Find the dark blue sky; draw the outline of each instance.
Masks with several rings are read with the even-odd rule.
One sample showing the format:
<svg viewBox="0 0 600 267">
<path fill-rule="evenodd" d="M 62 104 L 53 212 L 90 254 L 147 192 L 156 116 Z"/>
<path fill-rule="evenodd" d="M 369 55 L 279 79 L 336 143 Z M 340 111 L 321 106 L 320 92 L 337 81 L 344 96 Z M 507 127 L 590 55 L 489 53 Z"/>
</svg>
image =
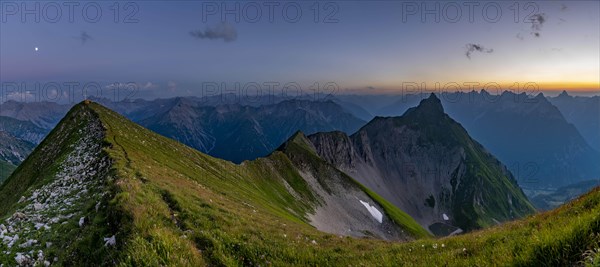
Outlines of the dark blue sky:
<svg viewBox="0 0 600 267">
<path fill-rule="evenodd" d="M 429 88 L 436 83 L 494 82 L 504 86 L 534 82 L 543 89 L 598 90 L 600 67 L 600 7 L 597 1 L 561 2 L 555 1 L 535 2 L 527 7 L 527 2 L 477 2 L 470 23 L 468 6 L 461 2 L 426 2 L 424 6 L 416 2 L 369 1 L 317 2 L 278 2 L 270 22 L 266 2 L 220 2 L 198 1 L 162 1 L 118 3 L 119 14 L 116 18 L 114 2 L 77 2 L 70 22 L 68 7 L 60 2 L 9 2 L 3 1 L 0 22 L 0 82 L 94 81 L 99 83 L 134 82 L 149 96 L 195 95 L 205 83 L 296 82 L 306 86 L 315 83 L 335 82 L 345 92 L 398 92 L 406 82 L 426 83 Z M 434 8 L 439 3 L 440 23 L 429 13 L 422 22 L 422 8 Z M 240 4 L 240 22 L 230 13 L 222 20 L 222 8 L 233 8 Z M 23 8 L 34 9 L 39 5 L 39 23 L 33 14 L 24 14 Z M 56 6 L 61 8 L 62 16 L 53 22 Z M 253 22 L 256 6 L 260 7 L 262 15 Z M 460 7 L 462 15 L 453 23 L 456 7 Z M 298 5 L 303 15 L 293 22 Z M 103 13 L 93 22 L 97 6 Z M 495 19 L 496 3 L 503 14 Z M 84 5 L 89 13 L 87 17 L 82 15 Z M 319 17 L 315 18 L 315 8 L 319 9 Z M 282 7 L 287 4 L 287 18 Z M 406 14 L 412 7 L 414 15 Z M 208 12 L 216 6 L 215 14 Z M 488 12 L 485 18 L 484 5 Z"/>
</svg>

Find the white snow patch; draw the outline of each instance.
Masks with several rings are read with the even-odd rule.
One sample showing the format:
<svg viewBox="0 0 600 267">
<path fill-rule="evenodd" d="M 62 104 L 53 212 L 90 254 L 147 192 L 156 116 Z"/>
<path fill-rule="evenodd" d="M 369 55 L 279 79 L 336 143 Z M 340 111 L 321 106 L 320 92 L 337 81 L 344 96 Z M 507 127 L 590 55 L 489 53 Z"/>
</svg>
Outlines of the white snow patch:
<svg viewBox="0 0 600 267">
<path fill-rule="evenodd" d="M 463 230 L 459 228 L 453 232 L 448 235 L 451 236 L 457 235 L 463 232 Z"/>
<path fill-rule="evenodd" d="M 443 215 L 443 219 L 446 221 L 450 220 L 449 219 L 449 217 L 444 213 Z"/>
<path fill-rule="evenodd" d="M 362 203 L 361 204 L 365 206 L 365 207 L 376 220 L 380 223 L 382 223 L 383 218 L 383 214 L 374 206 L 372 206 L 367 202 L 365 202 L 361 200 L 358 200 Z"/>
</svg>

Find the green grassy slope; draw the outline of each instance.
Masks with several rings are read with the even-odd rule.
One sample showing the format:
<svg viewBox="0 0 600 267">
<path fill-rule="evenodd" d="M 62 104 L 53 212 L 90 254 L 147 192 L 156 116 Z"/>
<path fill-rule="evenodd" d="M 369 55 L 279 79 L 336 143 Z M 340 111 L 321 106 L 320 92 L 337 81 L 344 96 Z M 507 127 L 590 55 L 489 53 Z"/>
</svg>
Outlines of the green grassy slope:
<svg viewBox="0 0 600 267">
<path fill-rule="evenodd" d="M 0 183 L 1 185 L 3 181 L 13 172 L 16 167 L 13 165 L 9 163 L 2 161 L 0 161 Z"/>
<path fill-rule="evenodd" d="M 398 243 L 369 239 L 358 239 L 322 233 L 307 224 L 302 214 L 314 207 L 314 198 L 295 170 L 294 165 L 304 161 L 288 157 L 286 151 L 276 152 L 267 158 L 238 165 L 209 157 L 185 146 L 151 132 L 96 104 L 76 106 L 64 120 L 63 128 L 56 128 L 41 147 L 44 151 L 35 151 L 0 188 L 0 223 L 25 203 L 18 203 L 19 198 L 36 187 L 48 183 L 47 179 L 57 167 L 52 163 L 67 153 L 85 123 L 97 117 L 106 130 L 102 140 L 104 155 L 111 159 L 111 169 L 101 186 L 107 194 L 101 199 L 84 202 L 73 207 L 81 211 L 72 219 L 48 232 L 59 234 L 47 255 L 59 257 L 59 263 L 77 266 L 90 264 L 128 266 L 197 266 L 208 265 L 231 266 L 249 265 L 298 266 L 332 266 L 361 265 L 396 266 L 402 265 L 417 266 L 449 265 L 458 266 L 489 265 L 562 265 L 582 260 L 584 251 L 598 247 L 600 224 L 600 189 L 596 190 L 577 200 L 556 210 L 519 221 L 461 236 L 438 239 L 427 238 L 407 243 Z M 303 201 L 294 200 L 286 192 L 281 180 L 286 180 Z M 386 207 L 386 213 L 398 220 L 406 219 L 393 207 Z M 104 246 L 103 236 L 116 236 L 116 247 Z M 14 265 L 14 255 L 0 254 L 0 262 Z M 91 221 L 80 228 L 76 222 L 80 215 Z M 302 153 L 301 160 L 316 160 L 310 154 Z M 101 203 L 99 211 L 94 209 L 97 200 Z M 7 249 L 0 241 L 0 251 Z"/>
</svg>

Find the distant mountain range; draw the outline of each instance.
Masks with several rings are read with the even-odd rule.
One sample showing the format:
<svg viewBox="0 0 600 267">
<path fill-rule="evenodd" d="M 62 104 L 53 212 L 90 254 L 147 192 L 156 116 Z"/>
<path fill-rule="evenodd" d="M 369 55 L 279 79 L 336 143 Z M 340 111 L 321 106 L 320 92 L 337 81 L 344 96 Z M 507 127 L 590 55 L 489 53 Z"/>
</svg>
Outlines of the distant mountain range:
<svg viewBox="0 0 600 267">
<path fill-rule="evenodd" d="M 558 109 L 554 106 L 541 94 L 531 98 L 524 94 L 517 94 L 506 92 L 499 96 L 493 96 L 483 90 L 480 94 L 474 92 L 462 95 L 457 102 L 447 100 L 445 104 L 449 114 L 461 122 L 473 137 L 484 145 L 490 152 L 498 157 L 516 175 L 519 182 L 529 186 L 544 187 L 558 187 L 585 180 L 600 178 L 600 153 L 589 146 L 574 126 L 567 121 Z"/>
<path fill-rule="evenodd" d="M 42 128 L 29 121 L 20 120 L 16 119 L 10 117 L 0 116 L 0 131 L 4 132 L 18 139 L 26 141 L 30 143 L 39 144 L 43 139 L 49 132 L 51 128 Z"/>
<path fill-rule="evenodd" d="M 71 107 L 73 105 L 60 104 L 52 102 L 18 102 L 10 100 L 0 104 L 0 116 L 8 117 L 16 119 L 20 121 L 27 121 L 40 128 L 45 129 L 52 129 L 67 112 Z"/>
<path fill-rule="evenodd" d="M 312 101 L 307 97 L 297 99 L 264 97 L 237 103 L 231 97 L 215 96 L 208 98 L 185 97 L 166 99 L 113 102 L 103 98 L 94 100 L 116 111 L 137 123 L 214 156 L 239 163 L 267 155 L 294 133 L 299 130 L 307 134 L 339 130 L 351 135 L 375 115 L 386 116 L 400 116 L 410 107 L 418 104 L 426 95 L 383 96 L 347 96 L 323 97 L 324 101 Z M 593 112 L 599 97 L 572 97 L 565 94 L 556 98 L 538 97 L 532 98 L 525 95 L 506 92 L 498 97 L 482 91 L 478 92 L 441 94 L 440 98 L 447 113 L 463 126 L 471 136 L 485 147 L 511 170 L 518 182 L 529 187 L 557 187 L 576 182 L 600 177 L 600 154 L 587 143 L 593 143 L 598 114 Z M 53 103 L 21 103 L 9 101 L 1 105 L 0 129 L 20 139 L 35 143 L 39 142 L 70 107 Z M 559 104 L 561 111 L 545 99 Z M 578 130 L 586 133 L 584 138 Z"/>
<path fill-rule="evenodd" d="M 49 130 L 40 128 L 28 121 L 22 121 L 8 117 L 0 116 L 0 183 L 11 174 L 14 169 L 30 154 L 38 143 L 45 137 Z"/>
<path fill-rule="evenodd" d="M 367 122 L 353 116 L 332 101 L 287 100 L 270 105 L 244 106 L 240 104 L 211 105 L 203 99 L 178 97 L 171 99 L 159 99 L 152 101 L 139 100 L 128 102 L 112 102 L 105 99 L 96 99 L 100 102 L 142 125 L 152 130 L 214 156 L 238 163 L 267 155 L 280 145 L 295 132 L 299 130 L 308 133 L 337 130 L 348 132 L 354 132 Z M 0 114 L 10 117 L 0 117 L 0 130 L 4 130 L 21 139 L 36 143 L 41 140 L 68 110 L 69 106 L 52 103 L 22 103 L 10 101 L 3 104 Z"/>
<path fill-rule="evenodd" d="M 571 96 L 565 91 L 556 97 L 546 97 L 552 104 L 558 108 L 563 115 L 569 122 L 574 124 L 589 145 L 597 151 L 600 151 L 600 96 L 587 97 Z"/>
<path fill-rule="evenodd" d="M 288 100 L 272 105 L 265 105 L 258 107 L 235 105 L 201 106 L 197 103 L 184 98 L 176 98 L 166 110 L 137 122 L 143 126 L 165 136 L 172 138 L 210 155 L 238 163 L 244 160 L 249 160 L 268 155 L 295 132 L 300 131 L 311 133 L 338 130 L 350 133 L 355 131 L 362 126 L 365 122 L 353 116 L 331 101 L 319 102 L 299 100 Z"/>
</svg>

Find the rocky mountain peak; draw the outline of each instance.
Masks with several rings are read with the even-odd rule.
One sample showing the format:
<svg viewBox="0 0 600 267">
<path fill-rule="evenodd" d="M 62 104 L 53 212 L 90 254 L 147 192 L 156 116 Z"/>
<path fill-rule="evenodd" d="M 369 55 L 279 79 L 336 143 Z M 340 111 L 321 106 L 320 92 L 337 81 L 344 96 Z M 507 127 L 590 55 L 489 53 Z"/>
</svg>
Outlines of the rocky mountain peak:
<svg viewBox="0 0 600 267">
<path fill-rule="evenodd" d="M 429 97 L 420 101 L 419 105 L 416 108 L 420 110 L 425 110 L 433 112 L 438 112 L 443 113 L 444 111 L 443 107 L 439 98 L 433 93 L 431 93 Z"/>
<path fill-rule="evenodd" d="M 534 98 L 539 99 L 545 99 L 545 95 L 541 92 Z"/>
<path fill-rule="evenodd" d="M 566 98 L 570 97 L 570 96 L 566 90 L 564 90 L 557 96 L 561 98 Z"/>
<path fill-rule="evenodd" d="M 296 131 L 289 139 L 280 146 L 277 150 L 281 151 L 285 151 L 289 149 L 290 146 L 298 146 L 309 151 L 314 152 L 315 150 L 314 146 L 304 133 L 301 131 Z"/>
<path fill-rule="evenodd" d="M 439 98 L 432 92 L 429 97 L 420 101 L 419 106 L 411 108 L 404 114 L 409 116 L 413 115 L 417 116 L 431 119 L 432 118 L 438 118 L 444 115 L 444 109 Z"/>
</svg>

